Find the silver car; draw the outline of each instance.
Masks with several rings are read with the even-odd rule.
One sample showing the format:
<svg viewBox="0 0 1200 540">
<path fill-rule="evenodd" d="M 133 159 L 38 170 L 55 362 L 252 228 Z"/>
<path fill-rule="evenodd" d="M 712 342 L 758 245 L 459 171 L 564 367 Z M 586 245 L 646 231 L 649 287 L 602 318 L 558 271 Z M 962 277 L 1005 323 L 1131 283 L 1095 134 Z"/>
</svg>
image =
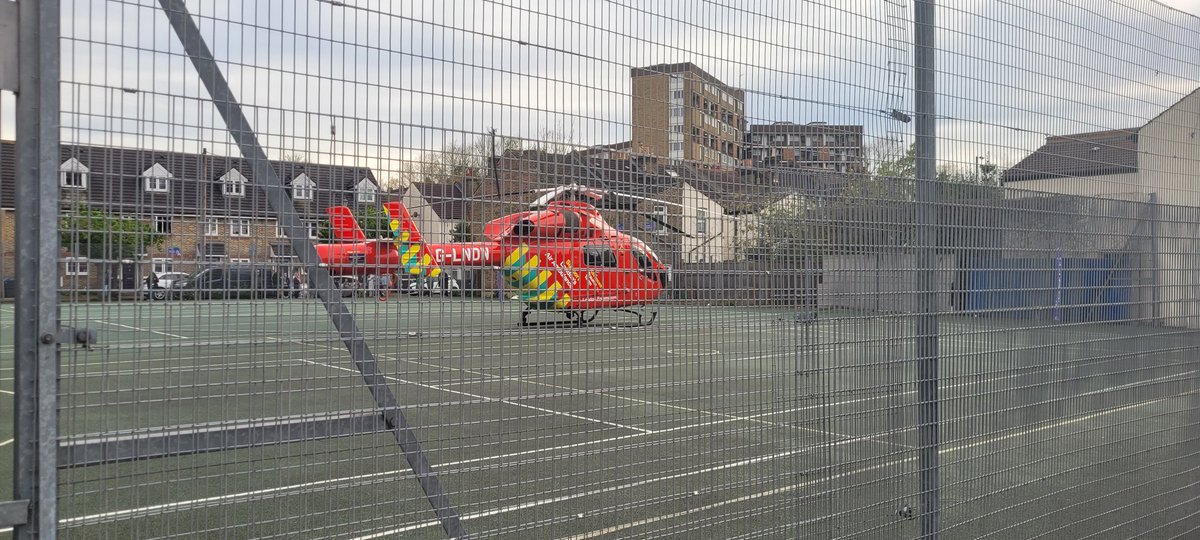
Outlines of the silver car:
<svg viewBox="0 0 1200 540">
<path fill-rule="evenodd" d="M 143 283 L 142 290 L 142 298 L 146 300 L 164 300 L 167 296 L 168 291 L 176 281 L 187 277 L 189 274 L 182 272 L 166 272 L 155 275 L 157 280 L 153 287 Z"/>
</svg>

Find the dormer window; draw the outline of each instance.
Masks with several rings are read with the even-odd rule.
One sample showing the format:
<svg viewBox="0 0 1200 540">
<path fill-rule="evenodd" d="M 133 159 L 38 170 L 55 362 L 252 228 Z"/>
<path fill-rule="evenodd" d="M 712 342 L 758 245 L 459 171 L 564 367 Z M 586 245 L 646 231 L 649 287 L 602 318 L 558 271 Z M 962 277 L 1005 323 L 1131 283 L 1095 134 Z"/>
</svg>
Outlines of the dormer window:
<svg viewBox="0 0 1200 540">
<path fill-rule="evenodd" d="M 314 198 L 315 184 L 306 174 L 302 173 L 292 181 L 292 196 L 293 200 L 311 200 Z"/>
<path fill-rule="evenodd" d="M 225 196 L 233 196 L 240 197 L 245 195 L 245 187 L 248 180 L 236 169 L 230 169 L 227 173 L 218 179 L 222 186 L 222 191 Z"/>
<path fill-rule="evenodd" d="M 87 189 L 89 169 L 81 163 L 75 158 L 71 158 L 60 165 L 60 186 L 73 189 Z"/>
<path fill-rule="evenodd" d="M 367 178 L 363 178 L 356 186 L 357 198 L 357 202 L 362 203 L 376 203 L 378 188 L 374 182 Z"/>
<path fill-rule="evenodd" d="M 170 180 L 174 176 L 158 163 L 156 163 L 141 174 L 144 179 L 145 191 L 150 192 L 169 192 L 170 188 Z"/>
</svg>

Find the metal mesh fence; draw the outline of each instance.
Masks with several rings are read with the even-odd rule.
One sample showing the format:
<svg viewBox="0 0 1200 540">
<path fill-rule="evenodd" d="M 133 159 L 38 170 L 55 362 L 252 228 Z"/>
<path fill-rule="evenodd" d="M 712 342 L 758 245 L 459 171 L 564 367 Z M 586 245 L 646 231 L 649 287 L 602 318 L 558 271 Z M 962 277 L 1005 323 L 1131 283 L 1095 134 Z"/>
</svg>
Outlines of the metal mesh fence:
<svg viewBox="0 0 1200 540">
<path fill-rule="evenodd" d="M 1197 16 L 1157 2 L 1044 2 L 1034 6 L 963 2 L 637 2 L 447 1 L 438 3 L 61 0 L 40 8 L 60 24 L 57 153 L 42 154 L 40 177 L 21 158 L 20 98 L 0 100 L 0 271 L 16 291 L 55 278 L 56 298 L 17 294 L 18 304 L 0 306 L 0 326 L 23 336 L 45 335 L 20 305 L 50 306 L 67 332 L 50 335 L 58 350 L 54 453 L 10 442 L 28 415 L 0 428 L 0 484 L 33 459 L 58 477 L 17 478 L 13 499 L 53 486 L 51 524 L 65 538 L 483 538 L 1189 538 L 1197 530 L 1200 310 L 1200 71 Z M 0 404 L 47 389 L 16 385 L 38 359 L 1 342 Z M 60 246 L 42 276 L 19 275 L 22 245 L 14 232 L 56 232 Z M 14 185 L 54 181 L 59 197 L 50 219 L 19 221 L 38 199 Z M 13 520 L 23 538 L 37 529 Z"/>
</svg>

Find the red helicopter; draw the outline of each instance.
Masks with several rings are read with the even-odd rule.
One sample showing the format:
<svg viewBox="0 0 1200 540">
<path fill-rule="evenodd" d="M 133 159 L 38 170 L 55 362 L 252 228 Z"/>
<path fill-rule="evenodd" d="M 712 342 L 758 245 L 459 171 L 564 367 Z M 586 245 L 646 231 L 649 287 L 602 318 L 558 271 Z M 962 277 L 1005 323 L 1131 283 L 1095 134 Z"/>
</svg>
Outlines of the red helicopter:
<svg viewBox="0 0 1200 540">
<path fill-rule="evenodd" d="M 506 283 L 525 304 L 520 325 L 572 323 L 577 326 L 592 322 L 600 311 L 610 310 L 637 315 L 637 326 L 653 324 L 658 311 L 645 311 L 646 306 L 661 296 L 668 278 L 667 268 L 645 243 L 610 226 L 593 205 L 581 200 L 548 200 L 544 197 L 535 203 L 537 209 L 511 214 L 487 223 L 484 230 L 485 241 L 425 244 L 406 207 L 400 202 L 386 203 L 393 239 L 368 241 L 347 206 L 327 208 L 334 237 L 347 243 L 319 244 L 316 251 L 333 274 L 361 274 L 391 267 L 416 278 L 438 278 L 443 266 L 499 268 Z M 566 321 L 534 323 L 527 318 L 536 311 L 564 314 Z"/>
</svg>

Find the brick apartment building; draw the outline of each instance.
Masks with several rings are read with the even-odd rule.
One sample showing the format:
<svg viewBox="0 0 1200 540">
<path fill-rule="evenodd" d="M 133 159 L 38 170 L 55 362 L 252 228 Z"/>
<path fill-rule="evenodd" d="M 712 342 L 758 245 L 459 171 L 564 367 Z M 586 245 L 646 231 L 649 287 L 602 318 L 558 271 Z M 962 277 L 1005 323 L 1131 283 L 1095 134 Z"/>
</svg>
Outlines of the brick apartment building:
<svg viewBox="0 0 1200 540">
<path fill-rule="evenodd" d="M 127 290 L 139 288 L 148 272 L 192 271 L 205 266 L 242 264 L 269 266 L 286 272 L 296 260 L 262 192 L 250 182 L 254 177 L 248 161 L 234 157 L 141 149 L 62 145 L 58 180 L 64 217 L 83 207 L 109 216 L 141 221 L 166 238 L 162 243 L 105 258 L 70 251 L 70 242 L 64 243 L 60 271 L 62 288 L 84 290 Z M 358 207 L 383 204 L 385 195 L 369 168 L 282 162 L 270 163 L 283 182 L 312 238 L 316 239 L 325 208 L 336 204 Z M 2 277 L 14 276 L 14 217 L 15 149 L 12 141 L 0 141 L 0 244 L 3 250 Z M 104 235 L 99 231 L 64 231 L 69 240 L 78 235 Z"/>
<path fill-rule="evenodd" d="M 632 69 L 632 124 L 631 153 L 646 154 L 667 158 L 677 163 L 681 161 L 718 164 L 731 167 L 738 164 L 743 154 L 743 140 L 745 120 L 745 92 L 729 86 L 691 63 L 657 65 Z"/>
<path fill-rule="evenodd" d="M 750 125 L 746 148 L 754 166 L 775 167 L 798 167 L 824 169 L 832 172 L 857 173 L 865 171 L 863 125 L 831 125 L 819 122 L 800 124 L 788 122 L 777 122 L 772 124 Z"/>
</svg>

